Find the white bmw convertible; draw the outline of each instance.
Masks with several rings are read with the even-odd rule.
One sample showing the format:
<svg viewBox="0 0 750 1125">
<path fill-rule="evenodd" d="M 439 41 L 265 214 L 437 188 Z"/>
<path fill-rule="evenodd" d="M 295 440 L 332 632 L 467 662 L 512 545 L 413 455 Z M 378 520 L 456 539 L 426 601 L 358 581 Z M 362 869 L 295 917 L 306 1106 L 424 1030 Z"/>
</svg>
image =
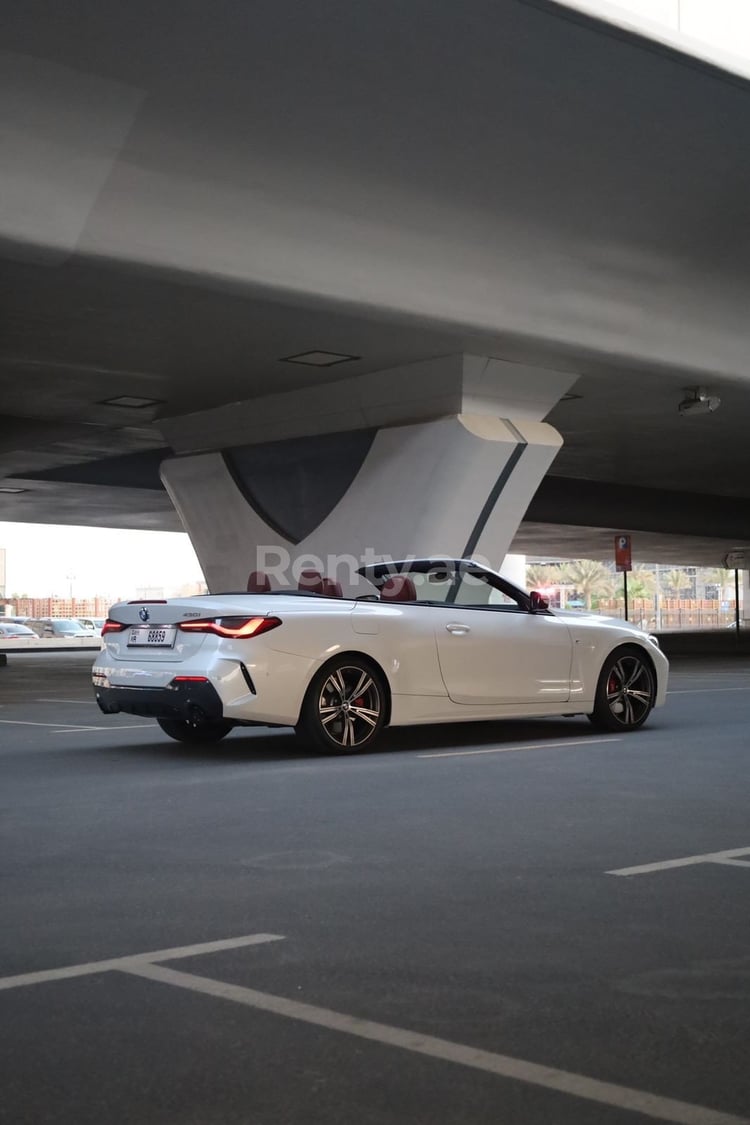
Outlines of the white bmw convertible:
<svg viewBox="0 0 750 1125">
<path fill-rule="evenodd" d="M 165 734 L 184 742 L 218 742 L 235 726 L 291 726 L 314 748 L 325 753 L 352 753 L 371 747 L 384 726 L 559 715 L 586 714 L 596 726 L 615 731 L 635 731 L 665 699 L 669 666 L 655 638 L 629 624 L 585 614 L 557 615 L 538 593 L 525 593 L 494 572 L 468 560 L 425 560 L 367 566 L 359 571 L 372 593 L 344 599 L 337 582 L 304 570 L 298 591 L 272 590 L 266 575 L 251 574 L 247 592 L 116 604 L 103 628 L 103 648 L 92 670 L 96 698 L 102 711 L 155 717 Z"/>
</svg>

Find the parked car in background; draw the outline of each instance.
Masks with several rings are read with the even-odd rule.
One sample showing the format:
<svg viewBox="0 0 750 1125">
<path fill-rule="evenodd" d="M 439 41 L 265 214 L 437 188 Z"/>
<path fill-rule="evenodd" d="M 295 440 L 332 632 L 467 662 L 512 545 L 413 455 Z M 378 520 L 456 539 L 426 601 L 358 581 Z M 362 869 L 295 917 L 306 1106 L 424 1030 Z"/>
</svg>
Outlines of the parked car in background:
<svg viewBox="0 0 750 1125">
<path fill-rule="evenodd" d="M 96 618 L 80 617 L 76 620 L 88 631 L 100 634 L 103 626 L 106 619 L 97 617 Z"/>
<path fill-rule="evenodd" d="M 86 628 L 76 619 L 52 618 L 29 620 L 28 625 L 40 638 L 47 638 L 93 637 L 93 630 Z"/>
<path fill-rule="evenodd" d="M 0 620 L 0 639 L 22 638 L 35 637 L 36 633 L 26 625 L 12 621 Z"/>
</svg>

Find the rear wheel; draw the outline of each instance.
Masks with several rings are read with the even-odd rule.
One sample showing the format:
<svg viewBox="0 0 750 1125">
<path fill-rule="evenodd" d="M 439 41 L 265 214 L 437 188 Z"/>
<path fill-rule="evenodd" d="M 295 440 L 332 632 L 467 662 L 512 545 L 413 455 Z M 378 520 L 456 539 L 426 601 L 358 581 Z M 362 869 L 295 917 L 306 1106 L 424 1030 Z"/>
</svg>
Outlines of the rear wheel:
<svg viewBox="0 0 750 1125">
<path fill-rule="evenodd" d="M 595 726 L 612 731 L 629 731 L 637 729 L 646 721 L 654 705 L 656 694 L 656 679 L 651 662 L 638 646 L 628 646 L 615 650 L 605 662 L 600 674 L 596 692 L 594 710 L 588 717 Z"/>
<path fill-rule="evenodd" d="M 319 671 L 310 685 L 302 707 L 297 733 L 319 753 L 350 754 L 369 749 L 375 741 L 384 724 L 386 715 L 386 688 L 381 674 L 373 664 L 363 657 L 340 657 Z"/>
<path fill-rule="evenodd" d="M 193 723 L 187 720 L 163 718 L 158 718 L 157 723 L 166 734 L 177 741 L 194 744 L 206 744 L 218 742 L 228 734 L 234 725 L 225 721 L 209 721 Z"/>
</svg>

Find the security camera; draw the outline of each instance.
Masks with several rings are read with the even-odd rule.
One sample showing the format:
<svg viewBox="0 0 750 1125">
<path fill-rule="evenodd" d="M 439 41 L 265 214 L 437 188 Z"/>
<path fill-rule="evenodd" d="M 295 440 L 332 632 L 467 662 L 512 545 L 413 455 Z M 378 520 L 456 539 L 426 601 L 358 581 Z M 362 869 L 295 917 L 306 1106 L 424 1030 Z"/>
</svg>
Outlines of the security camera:
<svg viewBox="0 0 750 1125">
<path fill-rule="evenodd" d="M 718 409 L 721 403 L 720 397 L 713 395 L 709 395 L 705 388 L 701 387 L 685 388 L 685 398 L 678 404 L 678 410 L 681 415 L 696 414 L 706 414 L 714 412 Z"/>
</svg>

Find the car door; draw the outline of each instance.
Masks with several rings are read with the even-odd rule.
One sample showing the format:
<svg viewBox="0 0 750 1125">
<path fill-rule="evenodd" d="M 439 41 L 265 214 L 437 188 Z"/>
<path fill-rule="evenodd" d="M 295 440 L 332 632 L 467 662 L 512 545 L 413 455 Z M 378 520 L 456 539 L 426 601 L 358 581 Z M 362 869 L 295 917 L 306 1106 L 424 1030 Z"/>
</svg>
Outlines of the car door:
<svg viewBox="0 0 750 1125">
<path fill-rule="evenodd" d="M 458 704 L 509 706 L 517 704 L 539 704 L 565 702 L 570 696 L 572 641 L 568 628 L 561 619 L 542 613 L 530 613 L 527 608 L 501 590 L 490 588 L 482 577 L 466 576 L 461 580 L 454 603 L 433 607 L 436 641 L 441 672 L 449 697 Z"/>
</svg>

